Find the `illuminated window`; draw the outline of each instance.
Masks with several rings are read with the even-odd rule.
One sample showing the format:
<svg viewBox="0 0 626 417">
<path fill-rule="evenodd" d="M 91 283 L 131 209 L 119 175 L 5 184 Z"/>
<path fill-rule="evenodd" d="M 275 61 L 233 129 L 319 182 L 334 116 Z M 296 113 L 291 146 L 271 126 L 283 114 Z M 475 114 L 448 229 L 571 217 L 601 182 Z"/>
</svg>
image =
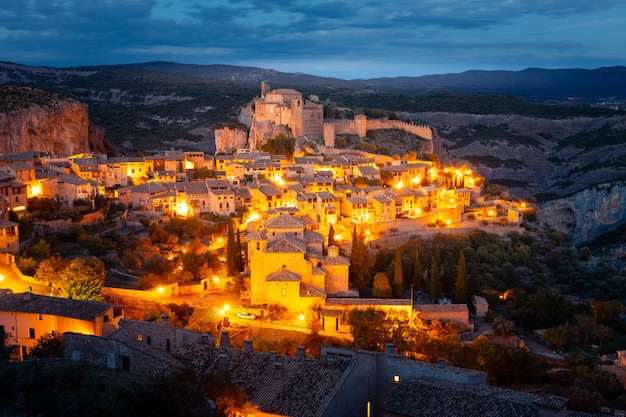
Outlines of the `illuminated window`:
<svg viewBox="0 0 626 417">
<path fill-rule="evenodd" d="M 395 384 L 399 384 L 400 380 L 400 379 L 399 375 L 394 375 L 393 378 L 393 383 Z"/>
<path fill-rule="evenodd" d="M 284 288 L 282 289 L 281 290 L 281 296 L 286 296 L 286 289 Z"/>
<path fill-rule="evenodd" d="M 142 334 L 138 334 L 137 336 L 137 340 L 140 341 L 144 340 L 143 339 L 143 338 Z"/>
</svg>

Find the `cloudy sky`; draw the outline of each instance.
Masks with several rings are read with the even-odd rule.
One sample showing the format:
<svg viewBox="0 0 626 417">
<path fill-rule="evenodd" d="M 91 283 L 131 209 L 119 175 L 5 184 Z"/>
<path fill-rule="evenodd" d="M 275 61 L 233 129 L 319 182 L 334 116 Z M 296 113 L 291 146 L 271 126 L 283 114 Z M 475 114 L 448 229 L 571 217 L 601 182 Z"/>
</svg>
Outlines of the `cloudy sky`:
<svg viewBox="0 0 626 417">
<path fill-rule="evenodd" d="M 143 62 L 159 60 L 198 64 L 232 64 L 350 79 L 389 76 L 413 76 L 459 72 L 474 69 L 520 70 L 529 67 L 552 68 L 597 68 L 603 66 L 626 65 L 626 1 L 622 0 L 295 0 L 0 0 L 0 60 L 23 64 L 59 67 Z"/>
</svg>

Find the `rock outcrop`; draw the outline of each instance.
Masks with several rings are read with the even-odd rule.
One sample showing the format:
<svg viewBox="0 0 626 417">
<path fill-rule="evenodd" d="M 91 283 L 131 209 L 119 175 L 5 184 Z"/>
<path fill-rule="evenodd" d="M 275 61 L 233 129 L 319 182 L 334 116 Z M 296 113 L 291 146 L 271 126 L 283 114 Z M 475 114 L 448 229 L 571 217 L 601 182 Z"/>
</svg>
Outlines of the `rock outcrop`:
<svg viewBox="0 0 626 417">
<path fill-rule="evenodd" d="M 612 231 L 626 222 L 626 181 L 601 184 L 577 193 L 569 197 L 548 201 L 540 205 L 538 213 L 541 223 L 571 236 L 572 242 L 577 245 L 589 243 L 601 235 Z"/>
<path fill-rule="evenodd" d="M 215 127 L 214 131 L 215 141 L 216 153 L 229 153 L 235 149 L 247 147 L 248 137 L 247 131 L 244 126 L 234 125 L 223 126 Z"/>
<path fill-rule="evenodd" d="M 30 150 L 65 155 L 69 155 L 87 152 L 105 152 L 104 139 L 104 129 L 90 122 L 87 105 L 77 100 L 54 93 L 29 87 L 17 86 L 0 86 L 0 153 L 4 154 L 21 152 Z"/>
<path fill-rule="evenodd" d="M 288 137 L 293 137 L 293 134 L 291 130 L 288 126 L 278 125 L 268 121 L 260 122 L 255 122 L 252 123 L 249 136 L 249 144 L 251 149 L 260 149 L 267 141 L 280 135 Z"/>
</svg>

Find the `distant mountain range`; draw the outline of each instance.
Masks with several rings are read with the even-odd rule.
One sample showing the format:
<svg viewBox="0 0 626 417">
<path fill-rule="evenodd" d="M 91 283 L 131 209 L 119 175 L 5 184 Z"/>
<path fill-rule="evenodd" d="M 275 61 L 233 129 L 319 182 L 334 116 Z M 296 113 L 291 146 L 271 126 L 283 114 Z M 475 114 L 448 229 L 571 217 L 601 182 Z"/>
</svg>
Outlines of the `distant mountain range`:
<svg viewBox="0 0 626 417">
<path fill-rule="evenodd" d="M 148 62 L 133 66 L 153 71 L 184 74 L 202 79 L 259 83 L 265 80 L 271 84 L 306 86 L 336 86 L 354 89 L 375 89 L 392 93 L 419 95 L 440 93 L 494 95 L 506 95 L 544 101 L 578 101 L 588 103 L 603 101 L 626 101 L 626 67 L 618 66 L 590 70 L 580 69 L 547 69 L 529 68 L 522 71 L 468 71 L 459 73 L 413 77 L 404 77 L 345 80 L 298 73 L 284 73 L 266 69 L 225 65 L 196 65 L 167 62 Z"/>
</svg>

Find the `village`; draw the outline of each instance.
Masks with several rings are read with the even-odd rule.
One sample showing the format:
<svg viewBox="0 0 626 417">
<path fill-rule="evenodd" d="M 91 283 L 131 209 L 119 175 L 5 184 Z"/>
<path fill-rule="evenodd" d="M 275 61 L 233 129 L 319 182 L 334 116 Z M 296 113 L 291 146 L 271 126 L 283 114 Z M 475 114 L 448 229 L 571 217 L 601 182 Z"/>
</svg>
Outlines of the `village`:
<svg viewBox="0 0 626 417">
<path fill-rule="evenodd" d="M 6 344 L 14 347 L 13 360 L 29 360 L 42 335 L 63 334 L 63 357 L 69 361 L 85 361 L 106 368 L 155 377 L 170 374 L 188 364 L 200 373 L 231 372 L 234 382 L 246 391 L 253 410 L 239 406 L 238 415 L 322 416 L 351 415 L 407 416 L 434 398 L 446 398 L 439 403 L 463 403 L 476 415 L 488 412 L 490 399 L 521 416 L 565 415 L 567 398 L 521 393 L 487 385 L 487 372 L 449 366 L 442 359 L 436 364 L 411 359 L 389 342 L 378 352 L 359 346 L 366 341 L 354 338 L 352 347 L 322 346 L 318 356 L 307 353 L 306 345 L 293 346 L 293 356 L 254 350 L 255 342 L 276 328 L 302 335 L 313 334 L 350 340 L 353 323 L 347 319 L 355 311 L 377 311 L 406 320 L 452 324 L 468 340 L 474 339 L 475 325 L 488 314 L 489 304 L 483 296 L 467 294 L 468 303 L 455 302 L 449 297 L 438 297 L 405 281 L 400 295 L 376 297 L 354 286 L 350 276 L 351 254 L 358 242 L 373 250 L 397 247 L 418 235 L 483 228 L 503 235 L 519 228 L 533 205 L 506 195 L 485 196 L 483 180 L 467 166 L 440 166 L 437 161 L 416 152 L 394 157 L 353 150 L 315 155 L 283 155 L 257 149 L 258 137 L 255 145 L 216 154 L 168 150 L 140 157 L 109 157 L 100 154 L 50 155 L 33 152 L 1 156 L 2 190 L 5 195 L 0 245 L 3 249 L 0 304 L 0 329 L 7 335 Z M 19 235 L 18 218 L 33 199 L 50 199 L 65 207 L 84 207 L 79 215 L 40 222 L 36 227 L 46 232 L 97 225 L 105 216 L 99 206 L 104 199 L 122 209 L 116 221 L 119 229 L 132 230 L 132 222 L 149 224 L 155 229 L 179 219 L 201 219 L 205 225 L 228 224 L 201 240 L 185 239 L 160 248 L 165 259 L 179 259 L 188 249 L 219 254 L 219 264 L 180 281 L 182 263 L 165 279 L 146 288 L 119 285 L 102 287 L 102 301 L 57 296 L 52 287 L 20 271 L 21 249 Z M 318 113 L 319 108 L 310 103 L 295 112 L 303 99 L 295 93 L 264 90 L 267 107 L 258 105 L 274 117 L 304 136 L 323 132 L 326 145 L 342 127 L 320 128 L 306 112 Z M 139 318 L 126 313 L 126 306 L 140 300 L 159 305 L 184 303 L 193 306 L 197 328 L 182 328 L 168 314 Z M 235 236 L 243 262 L 238 271 L 229 270 L 229 251 Z M 287 114 L 300 114 L 301 125 L 285 119 Z M 244 341 L 234 341 L 241 334 L 248 336 Z"/>
</svg>

